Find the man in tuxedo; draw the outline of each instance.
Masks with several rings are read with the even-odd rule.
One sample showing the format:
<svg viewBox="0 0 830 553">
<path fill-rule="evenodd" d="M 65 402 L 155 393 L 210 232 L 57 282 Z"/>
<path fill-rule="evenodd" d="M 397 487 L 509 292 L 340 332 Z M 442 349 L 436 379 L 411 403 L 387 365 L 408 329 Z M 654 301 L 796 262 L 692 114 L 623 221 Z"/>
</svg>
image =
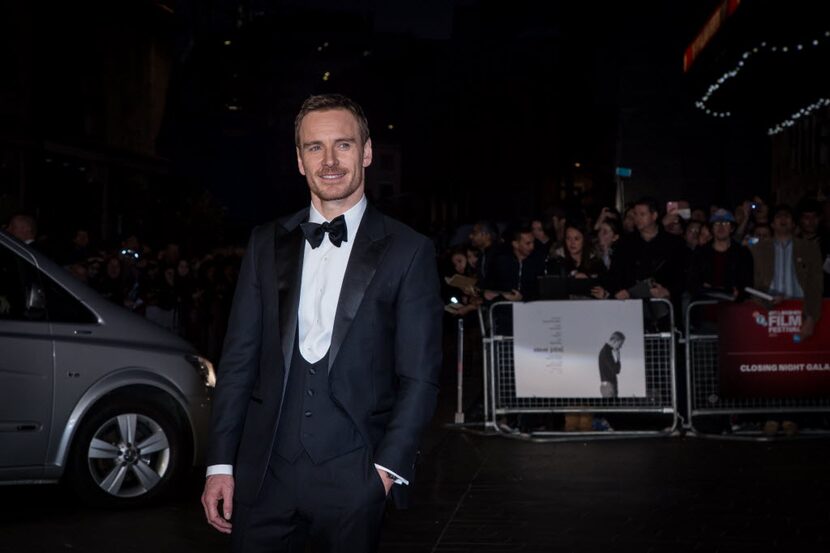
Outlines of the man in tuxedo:
<svg viewBox="0 0 830 553">
<path fill-rule="evenodd" d="M 621 368 L 620 355 L 620 350 L 625 340 L 624 334 L 619 331 L 615 331 L 611 335 L 608 341 L 601 349 L 598 357 L 600 380 L 600 393 L 603 398 L 618 398 L 618 381 L 617 376 L 620 372 Z"/>
<path fill-rule="evenodd" d="M 202 498 L 208 522 L 221 532 L 230 533 L 234 552 L 303 551 L 308 540 L 322 551 L 375 551 L 386 498 L 390 494 L 398 506 L 405 505 L 412 480 L 420 435 L 434 413 L 441 360 L 442 303 L 433 246 L 427 238 L 369 206 L 364 195 L 364 170 L 372 162 L 372 146 L 365 116 L 359 105 L 339 94 L 308 97 L 294 121 L 298 167 L 311 189 L 311 207 L 253 230 L 240 272 L 214 398 L 206 485 Z"/>
</svg>

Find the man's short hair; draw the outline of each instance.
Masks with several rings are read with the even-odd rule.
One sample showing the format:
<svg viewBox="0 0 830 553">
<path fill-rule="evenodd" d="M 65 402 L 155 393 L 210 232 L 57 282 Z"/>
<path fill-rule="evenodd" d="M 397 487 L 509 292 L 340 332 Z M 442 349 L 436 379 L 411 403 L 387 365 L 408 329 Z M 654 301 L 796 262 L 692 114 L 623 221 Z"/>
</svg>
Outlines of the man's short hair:
<svg viewBox="0 0 830 553">
<path fill-rule="evenodd" d="M 527 226 L 516 226 L 511 229 L 509 233 L 509 237 L 511 242 L 520 240 L 522 234 L 532 234 L 533 232 L 531 227 Z"/>
<path fill-rule="evenodd" d="M 341 109 L 350 112 L 357 120 L 359 127 L 361 143 L 366 144 L 370 137 L 368 122 L 363 110 L 359 104 L 344 95 L 338 94 L 322 94 L 308 97 L 303 103 L 295 119 L 295 144 L 298 148 L 300 144 L 299 132 L 303 118 L 309 113 L 316 111 L 325 111 Z"/>
<path fill-rule="evenodd" d="M 653 197 L 645 196 L 640 198 L 634 203 L 632 207 L 643 205 L 647 207 L 651 213 L 659 213 L 659 205 L 657 200 Z"/>
<path fill-rule="evenodd" d="M 795 214 L 791 206 L 787 204 L 777 204 L 771 211 L 770 216 L 770 220 L 774 220 L 779 214 L 784 213 L 788 214 L 795 222 Z"/>
<path fill-rule="evenodd" d="M 622 332 L 618 331 L 614 331 L 611 335 L 609 339 L 610 340 L 623 341 L 625 340 L 625 336 Z"/>
</svg>

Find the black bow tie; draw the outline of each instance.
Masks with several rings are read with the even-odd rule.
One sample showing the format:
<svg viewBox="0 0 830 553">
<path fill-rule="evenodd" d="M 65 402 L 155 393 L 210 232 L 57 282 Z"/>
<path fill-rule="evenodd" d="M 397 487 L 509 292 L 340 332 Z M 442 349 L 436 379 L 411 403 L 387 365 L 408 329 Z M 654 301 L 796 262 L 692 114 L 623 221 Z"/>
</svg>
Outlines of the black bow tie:
<svg viewBox="0 0 830 553">
<path fill-rule="evenodd" d="M 348 240 L 346 220 L 342 214 L 329 222 L 325 222 L 321 224 L 309 222 L 301 223 L 301 227 L 306 239 L 313 249 L 320 246 L 324 238 L 324 234 L 328 233 L 330 240 L 334 246 L 340 247 L 341 243 Z"/>
</svg>

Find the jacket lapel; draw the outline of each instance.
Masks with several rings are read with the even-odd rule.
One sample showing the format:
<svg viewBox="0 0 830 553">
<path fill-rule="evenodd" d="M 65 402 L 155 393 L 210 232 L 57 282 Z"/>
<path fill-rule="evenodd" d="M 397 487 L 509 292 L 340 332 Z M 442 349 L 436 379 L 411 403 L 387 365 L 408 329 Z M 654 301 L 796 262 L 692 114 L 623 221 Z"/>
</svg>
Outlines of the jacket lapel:
<svg viewBox="0 0 830 553">
<path fill-rule="evenodd" d="M 374 276 L 378 266 L 388 245 L 389 239 L 385 232 L 382 215 L 368 204 L 357 234 L 344 277 L 335 317 L 329 354 L 329 372 L 333 366 L 340 348 L 355 318 L 366 291 Z"/>
<path fill-rule="evenodd" d="M 276 282 L 278 295 L 279 323 L 280 338 L 286 369 L 286 375 L 291 362 L 296 334 L 304 252 L 304 237 L 299 224 L 308 219 L 308 209 L 304 209 L 277 226 L 277 234 L 275 238 L 275 252 Z"/>
</svg>

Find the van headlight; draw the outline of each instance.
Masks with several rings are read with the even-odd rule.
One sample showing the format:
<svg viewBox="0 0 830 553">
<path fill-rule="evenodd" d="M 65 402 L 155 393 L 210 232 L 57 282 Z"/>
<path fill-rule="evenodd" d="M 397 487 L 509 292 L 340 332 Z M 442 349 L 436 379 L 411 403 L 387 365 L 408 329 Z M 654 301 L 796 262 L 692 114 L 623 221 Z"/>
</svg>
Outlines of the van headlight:
<svg viewBox="0 0 830 553">
<path fill-rule="evenodd" d="M 203 380 L 205 385 L 210 388 L 214 388 L 216 384 L 216 377 L 213 364 L 207 359 L 198 355 L 190 354 L 185 356 L 187 360 L 197 371 Z"/>
</svg>

